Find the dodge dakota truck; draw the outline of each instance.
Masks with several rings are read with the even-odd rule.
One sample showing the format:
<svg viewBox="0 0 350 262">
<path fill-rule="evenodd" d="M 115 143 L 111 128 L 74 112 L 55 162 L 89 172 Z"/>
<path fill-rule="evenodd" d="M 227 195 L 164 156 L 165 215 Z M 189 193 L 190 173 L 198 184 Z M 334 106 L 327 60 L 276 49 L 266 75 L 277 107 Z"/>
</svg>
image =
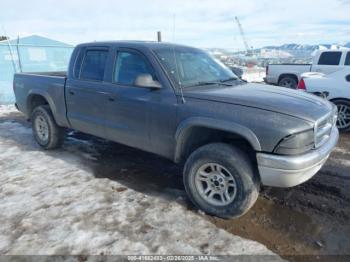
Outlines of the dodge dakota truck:
<svg viewBox="0 0 350 262">
<path fill-rule="evenodd" d="M 339 133 L 335 125 L 337 118 L 336 106 L 327 101 L 308 93 L 265 85 L 247 83 L 236 77 L 232 71 L 203 51 L 195 48 L 167 43 L 130 41 L 96 42 L 78 45 L 73 52 L 67 72 L 16 74 L 14 78 L 14 89 L 17 107 L 32 123 L 34 138 L 41 147 L 47 150 L 57 148 L 63 144 L 66 129 L 72 129 L 156 154 L 172 160 L 183 168 L 183 182 L 190 200 L 206 213 L 225 218 L 241 216 L 256 202 L 261 186 L 284 187 L 293 187 L 306 181 L 315 175 L 325 162 L 338 140 Z"/>
<path fill-rule="evenodd" d="M 324 50 L 316 53 L 316 55 L 314 56 L 312 64 L 271 64 L 266 67 L 266 75 L 265 82 L 269 84 L 275 84 L 280 86 L 289 88 L 296 89 L 298 82 L 301 78 L 301 74 L 308 72 L 318 72 L 326 74 L 330 74 L 343 69 L 350 66 L 350 50 Z"/>
</svg>

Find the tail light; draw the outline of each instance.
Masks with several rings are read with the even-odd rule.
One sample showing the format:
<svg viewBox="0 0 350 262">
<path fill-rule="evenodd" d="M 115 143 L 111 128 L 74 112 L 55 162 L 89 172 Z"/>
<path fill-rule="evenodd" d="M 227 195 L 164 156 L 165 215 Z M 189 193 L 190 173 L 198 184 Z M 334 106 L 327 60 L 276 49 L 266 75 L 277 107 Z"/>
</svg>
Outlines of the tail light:
<svg viewBox="0 0 350 262">
<path fill-rule="evenodd" d="M 267 64 L 266 69 L 266 77 L 268 74 L 269 70 L 269 66 Z"/>
<path fill-rule="evenodd" d="M 304 79 L 301 79 L 298 84 L 297 89 L 301 90 L 305 90 L 306 92 L 306 87 Z"/>
</svg>

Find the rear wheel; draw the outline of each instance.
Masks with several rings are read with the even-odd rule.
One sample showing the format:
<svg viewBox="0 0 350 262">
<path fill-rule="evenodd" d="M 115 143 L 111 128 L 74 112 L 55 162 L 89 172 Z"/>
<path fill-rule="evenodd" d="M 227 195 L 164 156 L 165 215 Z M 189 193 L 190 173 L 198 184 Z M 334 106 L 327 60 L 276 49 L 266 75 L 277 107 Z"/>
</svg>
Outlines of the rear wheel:
<svg viewBox="0 0 350 262">
<path fill-rule="evenodd" d="M 45 105 L 36 107 L 33 111 L 31 119 L 32 121 L 32 128 L 34 137 L 38 144 L 45 149 L 53 149 L 57 148 L 61 146 L 64 140 L 64 129 L 58 126 L 55 121 L 49 106 Z"/>
<path fill-rule="evenodd" d="M 297 84 L 298 84 L 296 79 L 290 76 L 286 76 L 288 77 L 283 77 L 279 82 L 279 86 L 286 87 L 286 88 L 295 89 L 297 88 Z"/>
<path fill-rule="evenodd" d="M 332 102 L 337 106 L 338 112 L 337 126 L 340 131 L 342 132 L 346 132 L 350 131 L 350 101 L 344 100 L 337 100 Z"/>
<path fill-rule="evenodd" d="M 246 213 L 256 201 L 259 193 L 259 183 L 257 177 L 254 173 L 253 165 L 247 155 L 242 151 L 235 147 L 225 144 L 217 143 L 219 144 L 208 144 L 198 149 L 190 156 L 185 165 L 184 172 L 184 185 L 191 201 L 199 208 L 209 214 L 224 218 L 238 217 Z"/>
</svg>

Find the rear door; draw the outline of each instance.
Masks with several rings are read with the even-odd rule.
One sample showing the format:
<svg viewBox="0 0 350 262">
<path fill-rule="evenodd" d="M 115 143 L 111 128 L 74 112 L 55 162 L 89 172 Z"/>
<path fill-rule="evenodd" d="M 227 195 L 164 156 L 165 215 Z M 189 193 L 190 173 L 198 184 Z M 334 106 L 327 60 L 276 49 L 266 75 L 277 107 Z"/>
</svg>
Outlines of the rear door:
<svg viewBox="0 0 350 262">
<path fill-rule="evenodd" d="M 319 58 L 317 64 L 312 66 L 312 71 L 316 72 L 320 72 L 325 74 L 329 74 L 340 70 L 344 68 L 343 63 L 341 63 L 342 59 L 342 51 L 327 51 L 321 53 Z"/>
<path fill-rule="evenodd" d="M 109 98 L 106 92 L 106 85 L 104 81 L 106 67 L 109 56 L 109 47 L 88 47 L 81 49 L 77 57 L 74 68 L 73 77 L 67 80 L 66 89 L 67 116 L 72 128 L 87 133 L 102 137 L 106 136 L 104 127 L 105 121 L 106 104 L 108 103 Z"/>
</svg>

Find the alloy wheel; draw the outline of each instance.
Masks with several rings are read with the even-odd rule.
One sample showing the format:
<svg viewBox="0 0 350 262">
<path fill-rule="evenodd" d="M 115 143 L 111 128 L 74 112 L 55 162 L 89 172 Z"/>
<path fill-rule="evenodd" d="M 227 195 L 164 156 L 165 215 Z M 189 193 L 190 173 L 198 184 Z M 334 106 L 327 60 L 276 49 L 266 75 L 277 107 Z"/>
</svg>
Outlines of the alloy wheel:
<svg viewBox="0 0 350 262">
<path fill-rule="evenodd" d="M 195 182 L 196 188 L 202 198 L 209 203 L 216 206 L 224 206 L 229 204 L 233 202 L 236 196 L 237 192 L 237 184 L 235 179 L 233 176 L 226 168 L 219 164 L 213 163 L 209 163 L 201 166 L 196 173 L 195 178 Z"/>
</svg>

